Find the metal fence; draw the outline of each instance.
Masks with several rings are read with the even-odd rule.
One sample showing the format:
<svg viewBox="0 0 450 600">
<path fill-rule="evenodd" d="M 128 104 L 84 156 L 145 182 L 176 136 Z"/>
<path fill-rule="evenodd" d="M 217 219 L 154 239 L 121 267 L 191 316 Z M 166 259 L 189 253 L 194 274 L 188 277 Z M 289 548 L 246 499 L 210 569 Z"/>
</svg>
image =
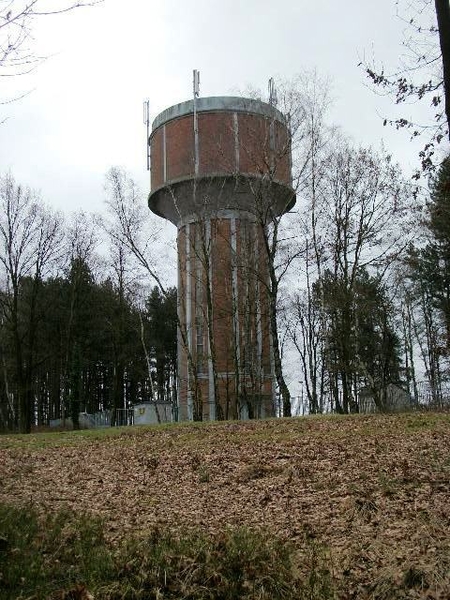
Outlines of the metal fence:
<svg viewBox="0 0 450 600">
<path fill-rule="evenodd" d="M 398 386 L 392 386 L 386 395 L 387 411 L 392 412 L 402 412 L 414 410 L 450 410 L 450 382 L 440 382 L 440 384 L 434 387 L 426 381 L 422 381 L 417 383 L 415 391 L 408 392 Z M 360 413 L 370 413 L 379 412 L 372 397 L 365 391 L 361 390 L 361 394 L 358 394 L 357 403 Z M 309 414 L 310 411 L 308 398 L 305 394 L 292 398 L 292 413 L 298 416 Z M 333 397 L 329 394 L 325 394 L 322 400 L 322 413 L 333 413 Z M 339 399 L 342 403 L 342 394 L 340 391 Z"/>
<path fill-rule="evenodd" d="M 134 409 L 116 409 L 115 416 L 115 426 L 129 426 L 134 425 Z"/>
<path fill-rule="evenodd" d="M 445 408 L 446 409 L 450 408 L 450 382 L 441 382 L 435 386 L 430 385 L 430 383 L 426 381 L 422 381 L 417 384 L 418 405 L 423 407 L 433 409 Z"/>
</svg>

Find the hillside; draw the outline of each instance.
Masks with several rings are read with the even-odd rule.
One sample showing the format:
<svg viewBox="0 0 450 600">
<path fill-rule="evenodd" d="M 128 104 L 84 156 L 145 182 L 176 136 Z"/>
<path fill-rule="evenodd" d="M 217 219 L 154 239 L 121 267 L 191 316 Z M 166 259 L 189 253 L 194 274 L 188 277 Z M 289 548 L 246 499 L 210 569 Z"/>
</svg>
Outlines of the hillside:
<svg viewBox="0 0 450 600">
<path fill-rule="evenodd" d="M 229 526 L 264 529 L 274 536 L 291 541 L 296 549 L 295 576 L 304 577 L 313 568 L 330 576 L 336 598 L 450 598 L 450 414 L 428 414 L 313 417 L 264 421 L 174 425 L 148 428 L 123 428 L 97 431 L 0 437 L 0 503 L 19 506 L 32 504 L 44 513 L 64 508 L 104 516 L 107 538 L 116 545 L 127 535 L 147 536 L 157 527 L 177 534 L 199 529 L 213 535 Z"/>
</svg>

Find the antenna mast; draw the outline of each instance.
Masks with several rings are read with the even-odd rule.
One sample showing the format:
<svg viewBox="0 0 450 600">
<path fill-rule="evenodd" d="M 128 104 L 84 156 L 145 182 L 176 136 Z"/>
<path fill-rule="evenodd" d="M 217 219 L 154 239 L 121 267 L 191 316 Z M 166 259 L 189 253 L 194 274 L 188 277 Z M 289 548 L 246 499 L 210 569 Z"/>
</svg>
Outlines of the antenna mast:
<svg viewBox="0 0 450 600">
<path fill-rule="evenodd" d="M 149 103 L 148 99 L 143 102 L 143 122 L 146 126 L 146 149 L 147 171 L 151 170 L 150 169 L 150 143 L 149 136 L 150 118 Z"/>
<path fill-rule="evenodd" d="M 271 77 L 268 82 L 269 103 L 271 105 L 276 107 L 278 102 L 276 88 L 274 79 Z"/>
<path fill-rule="evenodd" d="M 194 68 L 193 73 L 193 116 L 194 138 L 194 161 L 195 175 L 198 175 L 199 165 L 199 155 L 198 132 L 198 121 L 196 101 L 199 95 L 200 87 L 200 72 Z"/>
</svg>

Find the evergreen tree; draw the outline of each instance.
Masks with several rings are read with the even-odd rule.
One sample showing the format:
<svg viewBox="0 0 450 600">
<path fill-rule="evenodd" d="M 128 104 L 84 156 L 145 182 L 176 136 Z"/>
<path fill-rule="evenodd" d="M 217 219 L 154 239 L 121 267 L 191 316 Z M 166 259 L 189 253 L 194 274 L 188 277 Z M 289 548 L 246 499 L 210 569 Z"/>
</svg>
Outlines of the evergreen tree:
<svg viewBox="0 0 450 600">
<path fill-rule="evenodd" d="M 432 184 L 430 202 L 428 207 L 429 217 L 426 223 L 428 230 L 432 237 L 431 241 L 422 253 L 421 268 L 429 283 L 436 307 L 441 313 L 445 326 L 447 352 L 450 348 L 450 156 L 443 161 L 436 178 Z"/>
<path fill-rule="evenodd" d="M 146 303 L 148 336 L 150 341 L 149 346 L 155 366 L 155 375 L 158 401 L 171 401 L 175 394 L 175 388 L 177 361 L 177 292 L 176 288 L 169 288 L 164 296 L 156 285 L 152 290 Z"/>
<path fill-rule="evenodd" d="M 315 286 L 315 293 L 322 299 L 323 321 L 325 325 L 324 361 L 334 408 L 338 413 L 358 412 L 358 396 L 360 388 L 367 385 L 379 410 L 386 410 L 386 394 L 388 383 L 399 383 L 400 346 L 393 322 L 393 307 L 387 296 L 386 291 L 378 279 L 369 275 L 365 269 L 360 269 L 350 287 L 343 276 L 336 276 L 328 269 Z"/>
<path fill-rule="evenodd" d="M 410 247 L 407 262 L 412 291 L 415 299 L 415 308 L 418 315 L 415 332 L 425 367 L 426 376 L 431 389 L 433 402 L 439 403 L 442 395 L 442 381 L 445 376 L 444 361 L 448 359 L 450 348 L 450 157 L 447 157 L 442 163 L 430 187 L 430 197 L 427 209 L 428 213 L 424 223 L 428 240 L 425 246 L 421 248 Z"/>
</svg>

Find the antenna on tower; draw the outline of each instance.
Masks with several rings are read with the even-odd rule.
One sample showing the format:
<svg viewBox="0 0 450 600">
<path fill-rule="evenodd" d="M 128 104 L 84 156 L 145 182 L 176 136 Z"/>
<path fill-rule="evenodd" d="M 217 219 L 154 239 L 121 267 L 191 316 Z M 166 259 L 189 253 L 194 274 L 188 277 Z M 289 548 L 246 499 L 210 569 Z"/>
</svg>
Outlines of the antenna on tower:
<svg viewBox="0 0 450 600">
<path fill-rule="evenodd" d="M 198 130 L 198 122 L 197 107 L 196 102 L 200 92 L 200 72 L 194 68 L 193 73 L 193 115 L 194 149 L 194 167 L 195 175 L 198 175 L 199 167 L 199 153 Z"/>
<path fill-rule="evenodd" d="M 271 105 L 276 107 L 278 102 L 276 89 L 274 79 L 271 77 L 268 82 L 269 103 Z"/>
<path fill-rule="evenodd" d="M 147 167 L 147 171 L 151 170 L 150 169 L 150 143 L 149 136 L 150 118 L 149 103 L 148 99 L 143 102 L 143 122 L 146 126 L 146 151 Z"/>
<path fill-rule="evenodd" d="M 193 73 L 193 94 L 194 98 L 199 97 L 200 89 L 200 72 L 194 68 Z"/>
</svg>

